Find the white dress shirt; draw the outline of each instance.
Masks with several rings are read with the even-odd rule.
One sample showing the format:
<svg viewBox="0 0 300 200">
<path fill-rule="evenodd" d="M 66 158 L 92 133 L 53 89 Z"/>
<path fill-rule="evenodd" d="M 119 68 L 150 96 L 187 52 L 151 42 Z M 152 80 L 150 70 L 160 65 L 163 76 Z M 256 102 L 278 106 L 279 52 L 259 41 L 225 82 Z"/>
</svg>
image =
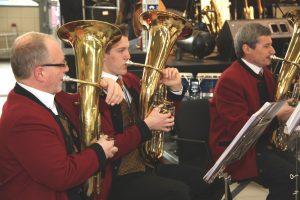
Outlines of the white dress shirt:
<svg viewBox="0 0 300 200">
<path fill-rule="evenodd" d="M 58 115 L 57 109 L 55 105 L 55 100 L 54 102 L 55 95 L 45 92 L 41 91 L 31 87 L 18 82 L 17 83 L 23 88 L 31 93 L 37 98 L 48 108 L 56 115 Z"/>
<path fill-rule="evenodd" d="M 122 81 L 122 76 L 118 76 L 111 74 L 110 74 L 106 72 L 102 72 L 102 78 L 109 78 L 113 79 L 116 83 L 118 79 L 121 79 Z M 123 87 L 122 88 L 124 94 L 125 100 L 128 101 L 126 102 L 130 104 L 132 100 L 132 98 L 129 92 L 125 86 Z"/>
<path fill-rule="evenodd" d="M 263 68 L 253 64 L 249 62 L 242 58 L 241 59 L 242 61 L 248 65 L 246 66 L 249 66 L 252 71 L 258 75 L 263 74 Z"/>
</svg>

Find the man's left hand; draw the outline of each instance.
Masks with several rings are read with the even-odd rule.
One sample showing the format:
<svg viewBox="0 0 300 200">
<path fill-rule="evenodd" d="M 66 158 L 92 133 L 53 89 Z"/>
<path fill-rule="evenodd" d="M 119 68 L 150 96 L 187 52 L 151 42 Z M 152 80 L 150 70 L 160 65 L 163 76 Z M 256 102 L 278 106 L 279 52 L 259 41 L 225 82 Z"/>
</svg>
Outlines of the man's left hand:
<svg viewBox="0 0 300 200">
<path fill-rule="evenodd" d="M 166 68 L 164 69 L 163 70 L 163 74 L 162 83 L 168 87 L 172 91 L 180 91 L 182 89 L 181 76 L 179 72 L 176 68 Z"/>
</svg>

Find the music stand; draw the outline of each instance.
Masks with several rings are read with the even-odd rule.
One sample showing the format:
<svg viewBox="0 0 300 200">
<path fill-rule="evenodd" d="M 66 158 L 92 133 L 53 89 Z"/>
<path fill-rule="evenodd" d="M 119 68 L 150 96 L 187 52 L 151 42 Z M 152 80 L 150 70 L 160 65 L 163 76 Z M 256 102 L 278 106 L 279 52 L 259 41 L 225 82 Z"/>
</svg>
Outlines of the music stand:
<svg viewBox="0 0 300 200">
<path fill-rule="evenodd" d="M 212 183 L 214 179 L 218 176 L 223 176 L 225 180 L 225 185 L 229 185 L 226 182 L 228 178 L 225 172 L 225 178 L 223 172 L 227 166 L 237 160 L 241 159 L 242 157 L 248 150 L 257 140 L 261 135 L 272 120 L 276 115 L 279 110 L 284 103 L 284 100 L 279 102 L 273 102 L 275 103 L 266 102 L 257 112 L 252 115 L 230 144 L 211 168 L 205 175 L 203 178 L 207 183 Z M 225 191 L 225 199 L 227 199 L 226 195 L 227 193 Z"/>
<path fill-rule="evenodd" d="M 293 179 L 295 179 L 295 189 L 294 196 L 295 194 L 295 199 L 298 200 L 299 192 L 298 187 L 299 181 L 298 168 L 298 140 L 299 128 L 296 128 L 299 126 L 300 118 L 300 105 L 299 102 L 297 106 L 291 115 L 286 123 L 285 128 L 285 133 L 291 136 L 292 136 L 296 137 L 295 148 L 295 174 L 290 174 L 290 178 Z"/>
</svg>

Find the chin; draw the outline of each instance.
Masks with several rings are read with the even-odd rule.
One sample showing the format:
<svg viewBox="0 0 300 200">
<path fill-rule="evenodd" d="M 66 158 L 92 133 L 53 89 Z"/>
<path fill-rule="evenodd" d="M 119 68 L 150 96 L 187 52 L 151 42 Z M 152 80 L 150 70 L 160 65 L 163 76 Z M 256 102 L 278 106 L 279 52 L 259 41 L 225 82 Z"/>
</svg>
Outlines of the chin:
<svg viewBox="0 0 300 200">
<path fill-rule="evenodd" d="M 127 68 L 126 70 L 122 70 L 120 74 L 121 75 L 125 75 L 127 72 Z"/>
<path fill-rule="evenodd" d="M 271 65 L 271 61 L 266 62 L 266 65 L 264 66 L 268 66 Z"/>
</svg>

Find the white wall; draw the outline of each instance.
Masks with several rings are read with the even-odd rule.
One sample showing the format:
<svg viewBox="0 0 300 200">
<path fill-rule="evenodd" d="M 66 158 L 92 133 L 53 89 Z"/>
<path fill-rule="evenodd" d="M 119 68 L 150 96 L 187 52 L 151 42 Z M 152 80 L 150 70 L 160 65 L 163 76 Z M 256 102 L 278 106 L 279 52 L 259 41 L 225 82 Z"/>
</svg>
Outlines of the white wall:
<svg viewBox="0 0 300 200">
<path fill-rule="evenodd" d="M 20 34 L 25 33 L 31 31 L 39 31 L 39 7 L 35 6 L 26 7 L 22 6 L 1 6 L 0 4 L 0 32 L 2 33 L 13 32 L 11 24 L 16 24 L 17 28 L 17 32 Z"/>
<path fill-rule="evenodd" d="M 6 97 L 10 90 L 14 87 L 15 83 L 15 79 L 12 72 L 9 62 L 0 62 L 0 115 L 1 117 L 2 109 L 3 105 L 6 100 Z"/>
</svg>

